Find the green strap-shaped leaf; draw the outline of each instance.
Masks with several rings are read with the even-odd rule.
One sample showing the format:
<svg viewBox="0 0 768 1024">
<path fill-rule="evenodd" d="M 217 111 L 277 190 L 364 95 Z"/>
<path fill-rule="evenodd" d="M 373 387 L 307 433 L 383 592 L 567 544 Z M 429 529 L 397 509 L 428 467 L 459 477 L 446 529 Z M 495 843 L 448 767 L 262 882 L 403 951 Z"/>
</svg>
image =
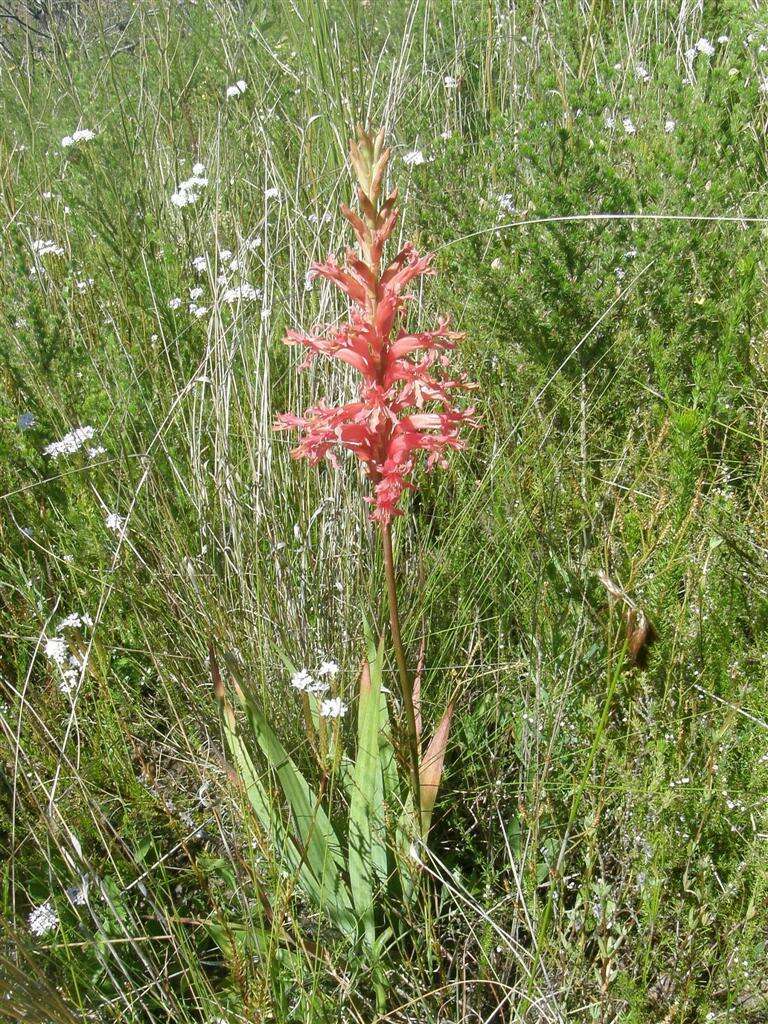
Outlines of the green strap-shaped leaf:
<svg viewBox="0 0 768 1024">
<path fill-rule="evenodd" d="M 375 875 L 386 874 L 387 851 L 384 840 L 383 809 L 383 783 L 379 752 L 381 667 L 377 651 L 374 660 L 367 660 L 362 666 L 359 691 L 357 748 L 349 816 L 349 872 L 351 893 L 357 915 L 363 925 L 366 938 L 371 946 L 375 941 L 374 898 Z"/>
<path fill-rule="evenodd" d="M 402 781 L 392 741 L 386 691 L 379 682 L 379 716 L 378 749 L 381 770 L 383 807 L 381 819 L 382 839 L 385 843 L 384 860 L 375 859 L 374 863 L 383 885 L 388 885 L 390 880 L 386 854 L 388 849 L 392 852 L 402 896 L 407 902 L 414 893 L 413 877 L 415 866 L 410 854 L 414 817 L 412 800 L 409 793 L 409 786 Z M 364 627 L 369 663 L 375 663 L 382 678 L 384 669 L 383 639 L 377 647 L 369 623 L 364 619 Z"/>
<path fill-rule="evenodd" d="M 340 875 L 345 866 L 339 842 L 327 815 L 317 798 L 312 793 L 304 777 L 287 753 L 260 711 L 246 698 L 245 707 L 252 732 L 271 768 L 275 773 L 290 807 L 297 832 L 303 862 L 308 866 L 319 886 L 312 888 L 321 908 L 330 912 L 338 927 L 347 934 L 356 934 L 357 926 L 349 890 Z M 302 871 L 300 879 L 306 878 Z"/>
<path fill-rule="evenodd" d="M 343 931 L 349 932 L 348 912 L 344 903 L 338 906 L 328 901 L 328 890 L 324 886 L 322 876 L 315 875 L 295 838 L 289 834 L 268 792 L 259 779 L 256 768 L 246 746 L 225 716 L 224 727 L 228 746 L 246 790 L 246 794 L 260 824 L 271 840 L 277 857 L 291 873 L 296 874 L 303 889 L 316 906 L 323 906 Z"/>
</svg>

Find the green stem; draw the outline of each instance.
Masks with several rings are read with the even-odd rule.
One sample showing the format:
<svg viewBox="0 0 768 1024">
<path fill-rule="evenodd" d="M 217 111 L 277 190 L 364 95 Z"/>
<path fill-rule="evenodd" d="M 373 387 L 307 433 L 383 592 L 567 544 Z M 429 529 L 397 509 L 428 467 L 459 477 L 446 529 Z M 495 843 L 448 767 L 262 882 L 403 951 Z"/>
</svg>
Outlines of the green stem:
<svg viewBox="0 0 768 1024">
<path fill-rule="evenodd" d="M 418 738 L 411 680 L 408 672 L 400 630 L 398 605 L 391 528 L 388 524 L 381 527 L 385 573 L 388 596 L 391 634 L 400 680 L 403 703 L 405 711 L 409 769 L 417 822 L 420 835 L 422 832 L 422 820 L 420 790 Z"/>
</svg>

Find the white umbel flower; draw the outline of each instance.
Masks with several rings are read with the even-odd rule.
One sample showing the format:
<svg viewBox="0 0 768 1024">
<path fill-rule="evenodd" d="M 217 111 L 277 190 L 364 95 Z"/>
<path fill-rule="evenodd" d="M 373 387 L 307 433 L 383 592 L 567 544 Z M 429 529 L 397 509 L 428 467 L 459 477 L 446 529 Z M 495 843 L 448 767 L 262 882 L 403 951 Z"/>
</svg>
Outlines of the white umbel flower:
<svg viewBox="0 0 768 1024">
<path fill-rule="evenodd" d="M 331 698 L 322 702 L 320 709 L 320 716 L 326 718 L 339 718 L 344 716 L 348 709 L 346 704 L 339 698 Z"/>
<path fill-rule="evenodd" d="M 221 296 L 222 301 L 229 304 L 234 304 L 241 301 L 255 300 L 261 297 L 261 292 L 249 283 L 246 282 L 241 285 L 229 288 L 224 291 Z"/>
<path fill-rule="evenodd" d="M 705 37 L 701 37 L 695 44 L 694 48 L 697 52 L 711 57 L 715 52 L 715 48 L 711 42 Z"/>
<path fill-rule="evenodd" d="M 200 190 L 207 186 L 208 182 L 208 178 L 194 173 L 190 178 L 180 182 L 175 192 L 171 195 L 170 199 L 171 203 L 179 208 L 194 204 L 200 196 Z M 193 169 L 201 167 L 203 165 L 196 165 Z"/>
<path fill-rule="evenodd" d="M 423 152 L 420 150 L 415 149 L 405 153 L 402 158 L 404 163 L 408 166 L 417 166 L 425 163 L 425 159 Z"/>
<path fill-rule="evenodd" d="M 331 659 L 327 661 L 323 661 L 318 671 L 318 676 L 329 676 L 334 677 L 339 671 L 339 667 L 337 663 Z"/>
<path fill-rule="evenodd" d="M 291 684 L 294 688 L 301 692 L 308 691 L 314 682 L 314 679 L 306 669 L 302 669 L 292 675 Z"/>
<path fill-rule="evenodd" d="M 106 515 L 105 522 L 106 527 L 110 530 L 117 533 L 123 531 L 125 524 L 125 518 L 118 514 L 113 512 Z"/>
<path fill-rule="evenodd" d="M 57 636 L 47 639 L 44 648 L 44 652 L 47 657 L 59 665 L 63 665 L 67 656 L 67 646 L 65 641 L 62 637 Z"/>
<path fill-rule="evenodd" d="M 64 255 L 64 249 L 51 239 L 39 239 L 33 241 L 31 247 L 34 254 L 40 256 L 51 255 L 60 256 Z"/>
<path fill-rule="evenodd" d="M 53 442 L 44 448 L 43 452 L 54 460 L 63 455 L 76 453 L 88 440 L 94 437 L 95 429 L 91 426 L 85 426 L 75 428 L 58 441 Z"/>
<path fill-rule="evenodd" d="M 58 924 L 59 919 L 50 901 L 47 902 L 34 909 L 30 914 L 28 918 L 29 927 L 33 934 L 37 936 L 43 936 L 55 928 Z"/>
<path fill-rule="evenodd" d="M 78 129 L 70 136 L 65 136 L 61 141 L 62 147 L 67 148 L 82 142 L 90 141 L 95 138 L 95 132 L 89 129 Z"/>
<path fill-rule="evenodd" d="M 244 94 L 247 88 L 247 83 L 241 79 L 234 84 L 226 88 L 226 98 L 229 99 L 237 98 Z"/>
</svg>

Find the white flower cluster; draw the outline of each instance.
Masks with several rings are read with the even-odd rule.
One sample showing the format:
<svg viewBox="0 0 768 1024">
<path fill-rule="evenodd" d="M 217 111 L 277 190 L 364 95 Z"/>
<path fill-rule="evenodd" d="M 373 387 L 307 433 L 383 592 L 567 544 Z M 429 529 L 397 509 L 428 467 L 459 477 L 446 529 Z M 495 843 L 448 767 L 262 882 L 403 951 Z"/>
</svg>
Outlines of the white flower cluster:
<svg viewBox="0 0 768 1024">
<path fill-rule="evenodd" d="M 715 52 L 715 46 L 705 37 L 701 37 L 695 44 L 694 48 L 696 52 L 700 53 L 706 56 L 712 56 Z"/>
<path fill-rule="evenodd" d="M 247 83 L 241 79 L 234 84 L 227 87 L 226 92 L 226 98 L 228 99 L 237 98 L 242 95 L 243 95 L 247 88 Z"/>
<path fill-rule="evenodd" d="M 293 674 L 291 681 L 291 685 L 300 692 L 307 692 L 316 695 L 320 695 L 327 692 L 330 687 L 322 678 L 315 679 L 305 668 Z M 339 670 L 339 665 L 334 661 L 330 660 L 322 662 L 316 674 L 319 677 L 335 677 Z"/>
<path fill-rule="evenodd" d="M 40 256 L 51 255 L 60 256 L 64 255 L 64 249 L 52 240 L 39 239 L 33 241 L 31 247 L 33 254 Z"/>
<path fill-rule="evenodd" d="M 54 461 L 63 455 L 75 454 L 89 440 L 95 435 L 95 429 L 91 426 L 84 426 L 75 428 L 59 440 L 51 443 L 44 448 L 44 454 L 48 455 Z M 96 449 L 89 449 L 89 456 L 94 450 L 97 454 L 101 453 Z"/>
<path fill-rule="evenodd" d="M 239 285 L 225 289 L 221 295 L 221 301 L 231 305 L 243 301 L 256 300 L 261 298 L 262 294 L 261 290 L 256 288 L 246 281 Z"/>
<path fill-rule="evenodd" d="M 320 716 L 326 718 L 339 718 L 344 716 L 348 709 L 347 705 L 339 698 L 332 698 L 322 701 L 320 709 Z"/>
<path fill-rule="evenodd" d="M 426 159 L 422 151 L 417 149 L 415 149 L 405 153 L 402 158 L 404 163 L 408 166 L 417 166 L 425 163 Z"/>
<path fill-rule="evenodd" d="M 44 647 L 44 655 L 56 665 L 60 675 L 59 688 L 63 694 L 70 694 L 76 686 L 84 663 L 69 650 L 65 637 L 60 634 L 65 630 L 90 627 L 94 624 L 92 618 L 88 614 L 71 613 L 59 622 L 55 635 L 46 639 Z"/>
<path fill-rule="evenodd" d="M 205 175 L 205 166 L 201 163 L 196 163 L 192 169 L 192 176 L 184 181 L 180 182 L 176 190 L 171 196 L 171 203 L 179 208 L 194 204 L 199 197 L 201 191 L 208 183 L 208 179 Z"/>
<path fill-rule="evenodd" d="M 260 238 L 251 238 L 242 242 L 236 253 L 227 248 L 222 248 L 213 256 L 201 255 L 195 256 L 189 263 L 197 275 L 202 275 L 214 268 L 218 270 L 213 287 L 212 301 L 228 305 L 234 305 L 244 302 L 263 299 L 263 291 L 243 278 L 248 266 L 249 253 L 259 248 L 262 243 Z M 200 320 L 209 314 L 210 310 L 208 306 L 198 304 L 205 294 L 205 290 L 202 286 L 189 287 L 188 312 Z M 184 302 L 180 297 L 174 297 L 168 302 L 171 309 L 179 309 Z M 279 196 L 278 189 L 268 189 L 267 195 Z"/>
<path fill-rule="evenodd" d="M 121 533 L 124 529 L 126 521 L 125 518 L 118 514 L 119 513 L 108 513 L 105 518 L 105 524 L 108 529 L 116 533 Z"/>
<path fill-rule="evenodd" d="M 95 133 L 89 129 L 78 129 L 70 136 L 65 136 L 61 141 L 62 147 L 67 148 L 82 142 L 90 141 L 95 138 Z"/>
<path fill-rule="evenodd" d="M 47 902 L 37 907 L 29 914 L 28 923 L 30 929 L 35 936 L 43 936 L 55 928 L 58 924 L 59 920 L 51 902 Z"/>
</svg>

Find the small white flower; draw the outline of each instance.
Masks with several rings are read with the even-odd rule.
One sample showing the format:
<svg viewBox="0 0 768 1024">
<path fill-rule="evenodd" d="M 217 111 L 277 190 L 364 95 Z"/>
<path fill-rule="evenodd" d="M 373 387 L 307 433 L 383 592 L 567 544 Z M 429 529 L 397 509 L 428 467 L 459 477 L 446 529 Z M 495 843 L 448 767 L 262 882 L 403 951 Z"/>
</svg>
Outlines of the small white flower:
<svg viewBox="0 0 768 1024">
<path fill-rule="evenodd" d="M 263 243 L 261 237 L 256 237 L 247 240 L 245 244 L 246 248 L 250 251 L 254 251 L 259 248 L 260 248 Z"/>
<path fill-rule="evenodd" d="M 703 54 L 707 56 L 712 56 L 715 52 L 715 48 L 709 40 L 705 37 L 701 37 L 695 44 L 695 50 L 699 53 Z"/>
<path fill-rule="evenodd" d="M 26 411 L 19 415 L 17 422 L 18 428 L 23 431 L 28 430 L 35 426 L 36 422 L 36 417 L 32 412 Z"/>
<path fill-rule="evenodd" d="M 33 241 L 31 247 L 34 254 L 39 256 L 52 255 L 59 256 L 64 255 L 64 249 L 52 240 L 48 239 L 39 239 Z"/>
<path fill-rule="evenodd" d="M 66 642 L 62 637 L 56 636 L 47 639 L 44 648 L 44 652 L 47 657 L 59 665 L 63 665 L 68 654 Z"/>
<path fill-rule="evenodd" d="M 334 677 L 339 671 L 339 667 L 337 663 L 331 659 L 327 661 L 323 661 L 318 671 L 318 676 L 329 676 Z"/>
<path fill-rule="evenodd" d="M 624 260 L 630 259 L 634 259 L 638 256 L 638 252 L 636 248 L 632 248 L 625 252 L 623 256 Z"/>
<path fill-rule="evenodd" d="M 651 78 L 649 71 L 642 65 L 637 65 L 635 68 L 635 75 L 638 80 L 645 84 L 649 82 Z"/>
<path fill-rule="evenodd" d="M 225 262 L 229 261 L 233 255 L 232 251 L 225 249 L 221 249 L 218 254 L 220 261 Z"/>
<path fill-rule="evenodd" d="M 768 93 L 768 77 L 761 80 L 759 87 L 759 91 L 764 94 Z"/>
<path fill-rule="evenodd" d="M 79 628 L 83 621 L 81 617 L 77 612 L 73 612 L 60 621 L 57 627 L 57 631 L 61 631 L 65 629 L 75 628 Z"/>
<path fill-rule="evenodd" d="M 242 95 L 247 89 L 247 83 L 242 79 L 226 88 L 226 98 L 229 99 L 236 98 Z"/>
<path fill-rule="evenodd" d="M 664 129 L 665 133 L 670 134 L 675 131 L 676 125 L 676 120 L 669 118 L 665 120 Z"/>
<path fill-rule="evenodd" d="M 89 459 L 95 459 L 100 455 L 106 453 L 106 448 L 103 446 L 93 446 L 86 449 Z"/>
<path fill-rule="evenodd" d="M 58 685 L 59 691 L 65 695 L 70 695 L 77 687 L 80 675 L 79 670 L 72 668 L 63 670 Z"/>
<path fill-rule="evenodd" d="M 58 917 L 50 901 L 47 902 L 34 909 L 30 914 L 28 918 L 28 925 L 33 934 L 37 936 L 43 936 L 56 927 L 58 923 Z"/>
<path fill-rule="evenodd" d="M 246 282 L 238 286 L 229 288 L 222 293 L 221 300 L 226 303 L 230 304 L 234 304 L 240 301 L 256 300 L 261 297 L 261 292 L 249 283 Z"/>
<path fill-rule="evenodd" d="M 607 129 L 612 131 L 615 127 L 615 118 L 611 115 L 606 115 L 605 120 L 605 124 Z"/>
<path fill-rule="evenodd" d="M 204 293 L 204 289 L 201 287 L 196 287 L 189 290 L 189 296 L 191 300 L 196 300 L 201 297 Z"/>
<path fill-rule="evenodd" d="M 339 718 L 344 716 L 348 709 L 346 704 L 339 698 L 331 698 L 322 702 L 320 709 L 320 716 L 326 718 Z"/>
<path fill-rule="evenodd" d="M 313 287 L 314 277 L 314 273 L 311 271 L 307 271 L 305 274 L 304 287 L 305 291 L 311 291 Z"/>
<path fill-rule="evenodd" d="M 266 190 L 264 195 L 266 199 L 276 198 L 280 198 L 280 190 L 276 187 L 271 187 Z"/>
<path fill-rule="evenodd" d="M 305 668 L 291 675 L 291 686 L 300 691 L 308 691 L 315 681 Z"/>
<path fill-rule="evenodd" d="M 193 176 L 179 183 L 177 189 L 170 197 L 172 204 L 180 208 L 195 203 L 199 197 L 200 190 L 208 185 L 208 178 L 195 173 Z M 195 165 L 196 169 L 200 165 Z"/>
<path fill-rule="evenodd" d="M 86 426 L 84 427 L 77 427 L 63 437 L 61 440 L 53 442 L 44 448 L 44 454 L 49 455 L 54 461 L 60 456 L 66 454 L 72 454 L 76 452 L 89 440 L 94 436 L 95 431 L 92 426 Z"/>
<path fill-rule="evenodd" d="M 315 681 L 306 689 L 311 693 L 317 696 L 320 696 L 328 691 L 330 688 L 329 684 L 321 681 Z"/>
<path fill-rule="evenodd" d="M 720 35 L 717 39 L 717 43 L 721 45 L 727 44 L 729 41 L 729 36 L 725 35 Z"/>
<path fill-rule="evenodd" d="M 94 278 L 88 278 L 86 279 L 76 281 L 76 287 L 79 293 L 82 294 L 86 292 L 90 288 L 94 285 Z"/>
<path fill-rule="evenodd" d="M 62 147 L 67 148 L 81 142 L 91 141 L 95 137 L 95 133 L 89 129 L 79 129 L 70 136 L 65 136 L 61 141 Z"/>
<path fill-rule="evenodd" d="M 423 152 L 420 150 L 412 150 L 405 153 L 402 158 L 404 163 L 408 166 L 417 166 L 425 163 L 425 158 Z"/>
<path fill-rule="evenodd" d="M 205 165 L 199 162 L 198 162 L 193 165 L 192 170 L 192 175 L 196 177 L 202 177 L 205 173 Z"/>
<path fill-rule="evenodd" d="M 458 88 L 458 82 L 457 78 L 451 75 L 446 75 L 443 80 L 444 86 L 448 90 L 452 90 Z"/>
<path fill-rule="evenodd" d="M 625 271 L 622 267 L 617 267 L 614 272 L 616 277 L 618 281 L 622 280 L 625 276 Z"/>
<path fill-rule="evenodd" d="M 453 134 L 451 130 L 445 130 L 440 134 L 440 138 L 444 140 L 449 140 Z"/>
<path fill-rule="evenodd" d="M 205 316 L 208 312 L 208 307 L 196 306 L 193 310 L 190 306 L 190 310 L 195 317 L 199 319 Z"/>
<path fill-rule="evenodd" d="M 175 297 L 168 301 L 168 305 L 171 310 L 175 310 L 180 308 L 182 304 L 182 301 L 180 297 Z"/>
<path fill-rule="evenodd" d="M 198 273 L 203 273 L 206 269 L 207 265 L 207 261 L 205 256 L 196 256 L 191 262 L 193 269 Z"/>
<path fill-rule="evenodd" d="M 108 513 L 105 518 L 105 524 L 108 530 L 119 533 L 123 531 L 125 524 L 125 518 L 118 514 L 113 512 L 114 513 Z"/>
<path fill-rule="evenodd" d="M 514 202 L 514 198 L 512 194 L 501 194 L 498 198 L 498 203 L 501 210 L 506 213 L 513 214 L 517 211 Z"/>
<path fill-rule="evenodd" d="M 625 117 L 622 121 L 622 125 L 624 130 L 626 134 L 630 135 L 634 135 L 636 132 L 636 128 L 632 121 L 630 117 Z"/>
</svg>

